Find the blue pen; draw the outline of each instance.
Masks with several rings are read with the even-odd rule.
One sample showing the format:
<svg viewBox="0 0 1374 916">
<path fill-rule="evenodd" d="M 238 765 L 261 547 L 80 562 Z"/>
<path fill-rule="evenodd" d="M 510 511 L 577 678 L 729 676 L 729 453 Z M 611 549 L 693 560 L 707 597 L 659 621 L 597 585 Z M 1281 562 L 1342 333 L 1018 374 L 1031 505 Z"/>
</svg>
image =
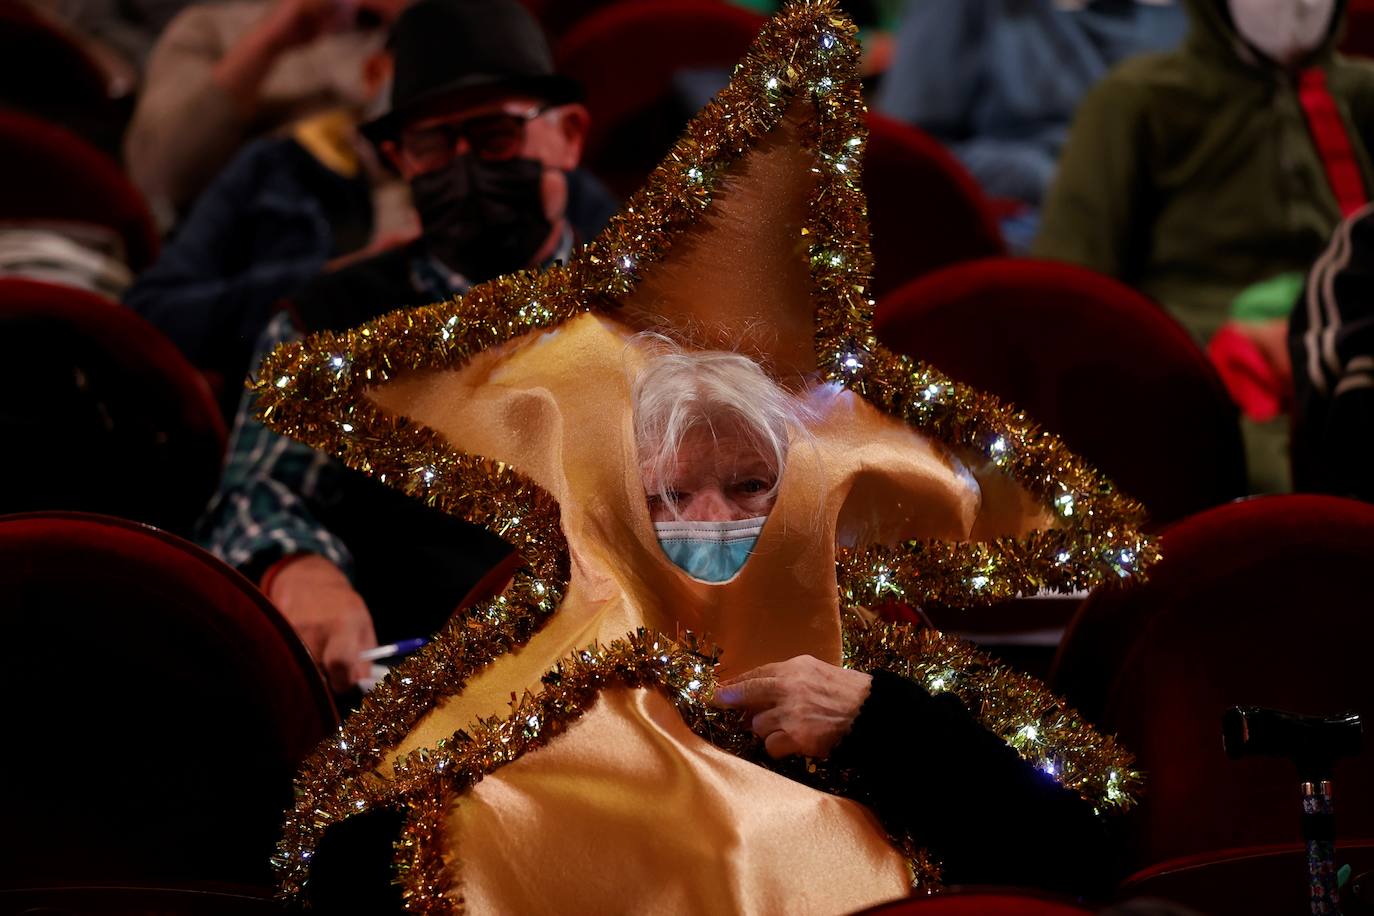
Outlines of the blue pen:
<svg viewBox="0 0 1374 916">
<path fill-rule="evenodd" d="M 402 640 L 388 645 L 379 646 L 360 653 L 360 659 L 367 661 L 372 661 L 406 655 L 414 652 L 426 645 L 429 640 L 422 638 Z"/>
</svg>

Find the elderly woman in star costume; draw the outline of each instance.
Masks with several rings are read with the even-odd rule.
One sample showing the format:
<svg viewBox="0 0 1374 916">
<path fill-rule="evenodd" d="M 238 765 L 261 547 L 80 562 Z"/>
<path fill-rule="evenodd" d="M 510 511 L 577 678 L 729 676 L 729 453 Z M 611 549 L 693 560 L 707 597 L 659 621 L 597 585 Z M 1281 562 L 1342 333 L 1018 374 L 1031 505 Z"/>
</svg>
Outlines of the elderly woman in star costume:
<svg viewBox="0 0 1374 916">
<path fill-rule="evenodd" d="M 978 724 L 951 694 L 934 698 L 917 684 L 885 671 L 869 674 L 803 655 L 755 668 L 718 683 L 713 701 L 721 707 L 742 709 L 770 757 L 832 757 L 858 773 L 873 804 L 943 859 L 945 879 L 955 883 L 1013 883 L 1081 891 L 1100 886 L 1109 876 L 1100 829 L 1088 804 L 1036 771 Z M 742 569 L 775 501 L 794 432 L 805 448 L 808 407 L 773 383 L 756 363 L 735 352 L 685 351 L 660 338 L 660 350 L 647 363 L 633 386 L 636 441 L 647 502 L 662 549 L 687 575 L 709 582 L 726 582 Z M 995 788 L 970 800 L 945 790 L 964 781 Z M 1018 828 L 1025 822 L 1040 825 L 1033 835 Z"/>
<path fill-rule="evenodd" d="M 302 769 L 277 860 L 284 894 L 357 907 L 362 886 L 395 887 L 411 912 L 736 912 L 845 913 L 950 881 L 1006 881 L 1085 889 L 1107 877 L 1097 813 L 1127 808 L 1138 783 L 1129 754 L 1032 681 L 942 633 L 883 623 L 873 611 L 888 599 L 972 606 L 1026 590 L 1083 588 L 1130 576 L 1154 554 L 1137 507 L 1015 410 L 883 349 L 871 336 L 866 213 L 858 179 L 864 136 L 852 27 L 828 1 L 791 2 L 767 27 L 730 82 L 606 231 L 563 266 L 498 278 L 453 301 L 394 313 L 346 334 L 323 334 L 283 348 L 266 362 L 258 388 L 265 422 L 435 506 L 500 532 L 527 563 L 499 596 L 462 609 L 425 649 L 402 664 Z"/>
<path fill-rule="evenodd" d="M 940 860 L 945 882 L 964 884 L 1004 883 L 1082 893 L 1106 889 L 1112 871 L 1103 829 L 1090 804 L 1048 778 L 981 725 L 952 694 L 931 695 L 917 683 L 887 671 L 863 672 L 802 655 L 757 667 L 717 683 L 713 701 L 720 708 L 741 710 L 768 757 L 829 759 L 855 774 L 852 790 L 883 818 L 889 829 L 912 837 Z M 794 441 L 807 448 L 807 423 L 817 411 L 773 382 L 756 362 L 738 353 L 684 349 L 662 335 L 638 335 L 634 343 L 647 342 L 651 353 L 631 385 L 635 443 L 646 504 L 663 554 L 685 575 L 701 583 L 726 584 L 744 569 L 774 506 Z M 401 894 L 377 865 L 386 861 L 400 825 L 384 814 L 359 821 L 327 838 L 326 853 L 316 865 L 311 896 L 317 910 L 346 912 L 364 899 L 377 909 L 400 910 Z M 982 785 L 978 793 L 960 793 L 955 786 Z M 579 904 L 562 901 L 563 912 L 583 910 Z M 818 536 L 803 523 L 798 536 Z"/>
</svg>

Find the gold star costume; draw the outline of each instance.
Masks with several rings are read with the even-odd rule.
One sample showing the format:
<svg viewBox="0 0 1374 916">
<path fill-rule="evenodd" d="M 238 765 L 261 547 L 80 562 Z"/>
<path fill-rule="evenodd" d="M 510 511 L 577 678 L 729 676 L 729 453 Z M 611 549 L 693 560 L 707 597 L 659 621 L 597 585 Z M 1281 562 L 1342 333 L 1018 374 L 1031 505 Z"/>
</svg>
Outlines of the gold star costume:
<svg viewBox="0 0 1374 916">
<path fill-rule="evenodd" d="M 708 706 L 715 678 L 803 654 L 868 670 L 887 669 L 960 696 L 983 725 L 1101 809 L 1126 807 L 1138 782 L 1128 754 L 1033 682 L 945 635 L 876 623 L 866 610 L 889 600 L 971 606 L 1041 589 L 1078 590 L 1133 575 L 1154 558 L 1154 544 L 1140 533 L 1141 509 L 1018 412 L 878 345 L 870 330 L 868 226 L 859 176 L 865 137 L 853 26 L 829 0 L 794 0 L 767 25 L 731 80 L 607 229 L 563 266 L 499 278 L 452 301 L 393 313 L 345 334 L 321 333 L 273 353 L 256 383 L 263 421 L 441 509 L 487 526 L 517 546 L 526 565 L 498 598 L 458 614 L 425 650 L 401 664 L 303 768 L 276 862 L 287 896 L 301 892 L 315 846 L 328 825 L 380 806 L 406 814 L 396 865 L 413 912 L 636 912 L 845 913 L 938 884 L 938 864 L 845 795 L 846 777 L 817 761 L 768 761 L 740 715 Z M 721 585 L 692 580 L 662 554 L 647 511 L 634 444 L 629 385 L 644 356 L 631 335 L 648 326 L 749 353 L 816 410 L 809 437 L 793 442 L 777 502 L 743 571 Z"/>
</svg>

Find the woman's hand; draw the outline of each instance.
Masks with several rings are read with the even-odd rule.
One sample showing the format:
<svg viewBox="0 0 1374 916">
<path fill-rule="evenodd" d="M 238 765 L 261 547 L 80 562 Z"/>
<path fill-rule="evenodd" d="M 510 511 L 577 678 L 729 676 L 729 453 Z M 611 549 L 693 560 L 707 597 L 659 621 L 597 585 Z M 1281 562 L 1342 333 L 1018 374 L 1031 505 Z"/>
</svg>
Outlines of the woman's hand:
<svg viewBox="0 0 1374 916">
<path fill-rule="evenodd" d="M 751 730 L 764 739 L 767 752 L 775 759 L 795 754 L 824 758 L 848 731 L 870 691 L 872 677 L 865 673 L 839 667 L 808 656 L 799 656 L 783 662 L 767 664 L 717 684 L 713 701 L 718 707 L 743 709 L 752 715 Z"/>
</svg>

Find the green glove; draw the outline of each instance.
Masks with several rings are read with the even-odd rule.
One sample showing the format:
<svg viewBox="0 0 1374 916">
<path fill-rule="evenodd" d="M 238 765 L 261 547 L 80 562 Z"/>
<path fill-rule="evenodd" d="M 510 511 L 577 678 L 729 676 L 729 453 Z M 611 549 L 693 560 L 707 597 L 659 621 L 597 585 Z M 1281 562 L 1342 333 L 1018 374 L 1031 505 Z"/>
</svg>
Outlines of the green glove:
<svg viewBox="0 0 1374 916">
<path fill-rule="evenodd" d="M 1240 292 L 1232 302 L 1230 309 L 1231 317 L 1235 320 L 1245 322 L 1257 322 L 1288 318 L 1305 285 L 1305 275 L 1300 272 L 1288 272 L 1251 285 Z"/>
</svg>

